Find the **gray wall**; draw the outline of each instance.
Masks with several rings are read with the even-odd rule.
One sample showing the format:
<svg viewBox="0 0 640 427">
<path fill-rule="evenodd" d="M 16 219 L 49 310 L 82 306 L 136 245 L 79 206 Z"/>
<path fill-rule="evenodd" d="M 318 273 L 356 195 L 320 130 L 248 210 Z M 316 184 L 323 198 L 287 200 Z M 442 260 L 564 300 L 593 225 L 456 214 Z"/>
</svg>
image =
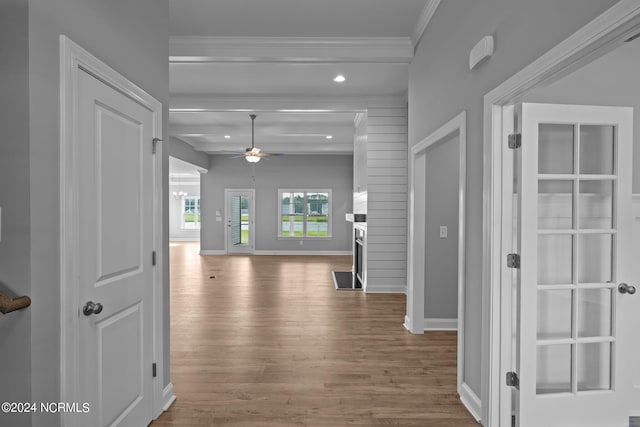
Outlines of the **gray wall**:
<svg viewBox="0 0 640 427">
<path fill-rule="evenodd" d="M 483 98 L 485 94 L 560 42 L 614 4 L 615 0 L 484 0 L 477 1 L 459 0 L 442 1 L 416 50 L 416 55 L 409 68 L 409 147 L 413 146 L 463 110 L 467 110 L 467 224 L 467 244 L 465 358 L 464 380 L 479 397 L 481 393 L 481 334 L 482 322 L 481 310 L 482 246 L 483 207 L 482 192 L 483 163 L 482 159 L 483 113 Z M 473 72 L 468 69 L 468 53 L 482 37 L 491 34 L 496 37 L 496 51 L 493 57 Z"/>
<path fill-rule="evenodd" d="M 345 222 L 345 212 L 352 212 L 353 166 L 353 157 L 349 155 L 292 155 L 261 160 L 255 167 L 255 182 L 251 176 L 251 168 L 244 159 L 233 159 L 228 156 L 211 155 L 208 173 L 202 176 L 201 185 L 202 203 L 202 219 L 201 250 L 224 250 L 225 222 L 215 222 L 215 211 L 220 210 L 224 215 L 225 209 L 224 188 L 255 188 L 256 223 L 255 250 L 269 251 L 351 251 L 351 223 Z M 277 192 L 279 188 L 321 189 L 326 188 L 332 189 L 332 239 L 315 241 L 305 240 L 302 247 L 298 240 L 277 240 L 278 215 Z"/>
<path fill-rule="evenodd" d="M 538 102 L 595 105 L 624 106 L 634 107 L 634 111 L 633 184 L 633 193 L 640 193 L 640 187 L 640 132 L 640 84 L 638 80 L 638 71 L 640 67 L 640 38 L 633 42 L 627 43 L 600 58 L 592 63 L 546 87 L 535 90 L 524 98 L 528 102 Z"/>
<path fill-rule="evenodd" d="M 175 199 L 172 194 L 174 192 L 185 192 L 190 196 L 200 196 L 200 185 L 170 184 L 169 195 L 169 212 L 170 240 L 175 239 L 187 239 L 196 241 L 200 239 L 200 229 L 181 229 L 182 199 Z"/>
<path fill-rule="evenodd" d="M 0 141 L 0 205 L 1 211 L 0 270 L 0 290 L 11 297 L 31 294 L 30 267 L 30 244 L 31 230 L 29 225 L 30 213 L 29 182 L 30 167 L 29 160 L 29 83 L 28 4 L 28 0 L 5 0 L 0 3 L 0 50 L 2 57 L 0 61 L 0 127 L 2 134 Z M 29 358 L 31 351 L 30 331 L 31 327 L 31 308 L 22 311 L 0 316 L 0 377 L 2 381 L 0 388 L 0 402 L 31 401 L 31 376 Z M 21 427 L 31 425 L 31 416 L 20 414 L 6 414 L 0 412 L 0 425 Z"/>
<path fill-rule="evenodd" d="M 426 225 L 425 230 L 426 234 L 425 291 L 425 319 L 457 319 L 458 241 L 459 151 L 459 136 L 455 136 L 430 147 L 426 152 L 426 206 L 425 211 Z M 445 240 L 439 237 L 440 226 L 448 226 L 448 236 Z"/>
<path fill-rule="evenodd" d="M 168 150 L 169 156 L 179 159 L 207 170 L 209 161 L 207 153 L 195 151 L 192 146 L 174 137 L 171 137 L 168 146 Z"/>
<path fill-rule="evenodd" d="M 58 36 L 64 34 L 131 80 L 164 104 L 164 125 L 168 124 L 169 73 L 168 60 L 168 0 L 105 1 L 101 0 L 29 0 L 29 20 L 30 158 L 31 242 L 31 290 L 33 302 L 30 340 L 32 344 L 31 361 L 33 391 L 32 400 L 39 402 L 60 401 L 60 349 L 59 216 L 59 47 Z M 58 423 L 58 416 L 36 414 L 33 425 L 50 427 Z M 165 360 L 168 361 L 168 304 L 165 329 Z M 168 299 L 168 254 L 165 254 L 165 295 Z M 168 218 L 164 219 L 165 240 L 168 240 Z M 168 193 L 168 175 L 164 176 L 164 194 Z M 164 368 L 164 381 L 168 383 L 168 362 Z M 168 171 L 168 158 L 165 150 L 164 171 Z M 25 353 L 23 363 L 28 365 L 30 357 Z M 165 213 L 169 202 L 165 200 Z"/>
</svg>

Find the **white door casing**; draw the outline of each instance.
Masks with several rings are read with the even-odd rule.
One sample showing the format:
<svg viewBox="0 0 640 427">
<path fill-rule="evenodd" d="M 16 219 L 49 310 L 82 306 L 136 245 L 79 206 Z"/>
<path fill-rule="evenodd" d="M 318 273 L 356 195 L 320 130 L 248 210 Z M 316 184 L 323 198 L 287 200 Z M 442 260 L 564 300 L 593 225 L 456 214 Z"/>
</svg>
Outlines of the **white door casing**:
<svg viewBox="0 0 640 427">
<path fill-rule="evenodd" d="M 250 254 L 255 252 L 255 189 L 225 189 L 226 218 L 225 237 L 226 252 L 229 254 L 238 253 Z M 246 213 L 247 219 L 244 219 Z"/>
<path fill-rule="evenodd" d="M 618 285 L 632 280 L 631 152 L 633 143 L 633 112 L 632 108 L 539 104 L 521 104 L 518 122 L 521 128 L 522 146 L 517 149 L 517 238 L 520 267 L 517 271 L 515 370 L 519 377 L 519 388 L 514 388 L 516 425 L 523 427 L 624 426 L 639 395 L 633 386 L 634 355 L 639 347 L 633 320 L 639 298 L 618 292 Z"/>
<path fill-rule="evenodd" d="M 162 330 L 161 169 L 161 150 L 154 138 L 161 138 L 161 104 L 117 73 L 65 37 L 61 36 L 61 295 L 62 373 L 61 384 L 61 400 L 67 402 L 88 402 L 90 409 L 87 413 L 62 414 L 63 425 L 146 425 L 162 411 L 162 376 L 152 377 L 152 363 L 162 364 Z M 85 314 L 83 309 L 88 301 L 98 303 Z"/>
</svg>

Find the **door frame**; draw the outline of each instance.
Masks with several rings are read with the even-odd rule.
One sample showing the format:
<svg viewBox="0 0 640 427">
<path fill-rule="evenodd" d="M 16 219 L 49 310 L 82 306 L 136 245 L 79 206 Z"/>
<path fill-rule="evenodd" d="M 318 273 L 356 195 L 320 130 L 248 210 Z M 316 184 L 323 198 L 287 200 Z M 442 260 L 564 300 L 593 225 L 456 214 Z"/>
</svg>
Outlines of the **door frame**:
<svg viewBox="0 0 640 427">
<path fill-rule="evenodd" d="M 60 50 L 60 133 L 59 137 L 60 157 L 60 284 L 60 402 L 81 402 L 83 397 L 78 395 L 78 383 L 77 360 L 79 333 L 78 265 L 82 257 L 78 245 L 78 205 L 77 190 L 79 186 L 78 173 L 80 160 L 77 156 L 78 141 L 74 130 L 77 122 L 77 98 L 79 73 L 86 72 L 109 85 L 152 111 L 154 138 L 162 139 L 162 104 L 116 71 L 62 34 L 59 38 Z M 153 243 L 156 253 L 156 264 L 153 272 L 152 331 L 153 337 L 152 356 L 161 374 L 152 379 L 152 419 L 157 418 L 175 398 L 171 383 L 164 389 L 163 368 L 168 361 L 163 360 L 163 328 L 165 316 L 163 309 L 163 267 L 164 245 L 162 227 L 164 215 L 162 185 L 163 168 L 162 163 L 163 154 L 162 145 L 149 141 L 149 149 L 156 144 L 156 153 L 153 163 L 154 182 L 153 199 Z M 61 416 L 62 426 L 76 426 L 79 421 L 73 414 L 62 412 Z"/>
<path fill-rule="evenodd" d="M 466 277 L 466 238 L 465 234 L 466 224 L 466 211 L 465 207 L 466 195 L 466 110 L 462 112 L 411 148 L 408 177 L 409 178 L 408 245 L 408 268 L 407 309 L 404 325 L 412 334 L 423 334 L 425 330 L 425 290 L 424 263 L 415 261 L 425 259 L 426 253 L 426 217 L 416 212 L 423 212 L 426 201 L 426 167 L 423 163 L 430 149 L 454 136 L 458 136 L 458 151 L 459 155 L 458 168 L 458 230 L 457 297 L 458 301 L 457 310 L 457 390 L 463 402 L 477 420 L 480 416 L 480 400 L 471 390 L 464 381 L 464 317 Z"/>
<path fill-rule="evenodd" d="M 511 427 L 511 400 L 509 390 L 504 381 L 505 373 L 511 368 L 511 302 L 508 298 L 511 284 L 510 280 L 504 280 L 506 267 L 505 262 L 511 228 L 511 211 L 507 212 L 502 203 L 508 198 L 504 190 L 506 184 L 504 177 L 505 168 L 511 167 L 503 159 L 502 149 L 506 143 L 506 130 L 512 125 L 503 121 L 503 114 L 510 114 L 505 109 L 536 87 L 556 81 L 608 52 L 637 32 L 640 24 L 640 4 L 635 0 L 622 0 L 484 96 L 483 139 L 483 213 L 484 223 L 483 227 L 482 322 L 482 420 L 486 427 Z"/>
<path fill-rule="evenodd" d="M 225 196 L 225 244 L 225 253 L 229 255 L 228 236 L 228 231 L 229 227 L 227 226 L 229 219 L 229 192 L 246 192 L 251 193 L 250 209 L 253 216 L 250 220 L 250 227 L 249 240 L 250 250 L 247 254 L 255 254 L 255 214 L 256 216 L 255 207 L 255 188 L 225 188 L 224 192 Z"/>
</svg>

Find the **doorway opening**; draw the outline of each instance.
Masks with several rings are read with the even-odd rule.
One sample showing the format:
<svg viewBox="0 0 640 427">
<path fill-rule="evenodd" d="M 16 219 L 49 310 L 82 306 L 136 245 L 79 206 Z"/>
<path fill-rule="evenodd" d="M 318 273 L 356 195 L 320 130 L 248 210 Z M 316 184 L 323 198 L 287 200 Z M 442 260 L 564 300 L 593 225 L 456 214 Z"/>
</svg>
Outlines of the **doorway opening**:
<svg viewBox="0 0 640 427">
<path fill-rule="evenodd" d="M 169 156 L 169 192 L 168 196 L 169 204 L 169 238 L 170 242 L 200 241 L 201 223 L 202 213 L 201 209 L 200 184 L 200 175 L 205 171 L 200 167 L 174 157 Z"/>
<path fill-rule="evenodd" d="M 466 112 L 462 112 L 411 149 L 409 169 L 410 202 L 409 213 L 409 234 L 407 312 L 404 325 L 410 332 L 420 334 L 427 330 L 458 330 L 457 367 L 457 386 L 461 399 L 475 418 L 480 419 L 480 400 L 464 382 L 464 362 L 465 358 L 464 341 L 465 325 L 464 321 L 465 293 L 465 210 L 466 188 Z"/>
</svg>

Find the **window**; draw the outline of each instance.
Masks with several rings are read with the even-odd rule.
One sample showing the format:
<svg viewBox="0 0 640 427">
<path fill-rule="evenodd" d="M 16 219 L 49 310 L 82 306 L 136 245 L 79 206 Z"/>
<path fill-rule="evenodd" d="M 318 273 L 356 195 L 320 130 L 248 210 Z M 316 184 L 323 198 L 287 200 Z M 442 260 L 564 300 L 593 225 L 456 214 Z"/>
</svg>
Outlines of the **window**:
<svg viewBox="0 0 640 427">
<path fill-rule="evenodd" d="M 283 238 L 311 238 L 315 239 L 330 238 L 331 234 L 330 209 L 331 203 L 331 190 L 292 190 L 278 189 L 279 213 L 278 237 Z"/>
<path fill-rule="evenodd" d="M 182 199 L 182 222 L 181 227 L 184 229 L 200 229 L 201 214 L 200 213 L 200 197 L 196 196 L 187 196 Z"/>
</svg>

